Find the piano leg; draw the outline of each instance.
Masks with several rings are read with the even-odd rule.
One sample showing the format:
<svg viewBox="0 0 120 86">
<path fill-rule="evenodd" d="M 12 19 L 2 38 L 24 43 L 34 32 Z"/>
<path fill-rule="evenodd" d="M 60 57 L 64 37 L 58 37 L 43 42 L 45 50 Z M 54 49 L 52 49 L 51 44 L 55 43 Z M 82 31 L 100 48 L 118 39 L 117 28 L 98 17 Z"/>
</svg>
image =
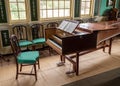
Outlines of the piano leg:
<svg viewBox="0 0 120 86">
<path fill-rule="evenodd" d="M 59 66 L 63 66 L 65 63 L 65 56 L 61 55 L 60 54 L 60 59 L 61 61 L 57 63 L 58 68 Z"/>
<path fill-rule="evenodd" d="M 113 38 L 111 38 L 110 40 L 109 38 L 109 43 L 110 44 L 106 45 L 106 41 L 103 42 L 103 52 L 105 52 L 105 48 L 108 47 L 109 47 L 108 52 L 111 56 L 111 51 Z"/>
<path fill-rule="evenodd" d="M 104 47 L 103 48 L 103 52 L 105 52 L 105 46 L 104 46 L 106 43 L 106 41 L 104 41 L 103 44 Z"/>
<path fill-rule="evenodd" d="M 78 77 L 79 73 L 79 53 L 76 53 L 76 74 Z"/>
<path fill-rule="evenodd" d="M 109 53 L 111 56 L 111 51 L 113 38 L 111 38 L 109 44 Z"/>
<path fill-rule="evenodd" d="M 65 64 L 65 56 L 61 55 L 60 54 L 61 62 L 64 62 Z"/>
<path fill-rule="evenodd" d="M 67 71 L 66 74 L 69 74 L 76 73 L 77 77 L 79 74 L 79 53 L 76 53 L 76 61 L 72 60 L 73 59 L 68 56 L 65 56 L 65 58 L 69 60 L 73 65 L 73 70 L 71 71 Z"/>
</svg>

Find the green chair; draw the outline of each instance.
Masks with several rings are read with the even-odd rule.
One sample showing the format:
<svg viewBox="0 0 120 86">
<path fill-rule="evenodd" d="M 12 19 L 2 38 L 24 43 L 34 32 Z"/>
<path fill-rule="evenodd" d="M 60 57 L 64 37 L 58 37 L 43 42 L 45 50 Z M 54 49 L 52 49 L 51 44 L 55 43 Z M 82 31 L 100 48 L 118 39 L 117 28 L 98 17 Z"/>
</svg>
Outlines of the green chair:
<svg viewBox="0 0 120 86">
<path fill-rule="evenodd" d="M 28 33 L 27 35 L 28 31 L 27 33 L 27 27 L 24 25 L 15 25 L 12 29 L 13 31 L 13 35 L 14 33 L 17 37 L 18 38 L 20 47 L 27 47 L 27 49 L 29 45 L 32 45 L 32 42 L 28 40 Z"/>
<path fill-rule="evenodd" d="M 43 49 L 44 47 L 44 45 L 46 41 L 45 42 L 44 33 L 44 28 L 42 24 L 39 23 L 31 25 L 32 36 L 32 40 L 34 51 L 37 44 L 41 44 Z"/>
<path fill-rule="evenodd" d="M 40 68 L 39 63 L 39 58 L 40 56 L 38 51 L 27 51 L 21 52 L 21 47 L 20 49 L 19 43 L 17 37 L 18 36 L 12 35 L 11 34 L 10 41 L 11 46 L 16 62 L 16 80 L 18 78 L 18 74 L 27 75 L 34 75 L 36 80 L 37 80 L 36 63 L 38 66 L 38 68 Z M 32 65 L 34 69 L 34 73 L 30 72 L 31 73 L 23 73 L 22 71 L 22 67 L 25 66 L 30 66 L 28 65 Z M 20 68 L 19 66 L 20 64 Z"/>
</svg>

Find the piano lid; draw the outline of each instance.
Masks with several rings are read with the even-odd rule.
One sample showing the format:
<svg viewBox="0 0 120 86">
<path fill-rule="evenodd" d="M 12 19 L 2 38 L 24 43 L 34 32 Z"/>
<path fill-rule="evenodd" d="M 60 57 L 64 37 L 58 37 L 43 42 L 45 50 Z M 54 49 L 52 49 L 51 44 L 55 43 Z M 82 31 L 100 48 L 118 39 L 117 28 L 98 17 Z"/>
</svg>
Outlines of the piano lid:
<svg viewBox="0 0 120 86">
<path fill-rule="evenodd" d="M 114 26 L 114 23 L 104 22 L 100 22 L 102 23 L 83 23 L 79 24 L 78 28 L 83 29 L 90 32 L 96 31 L 105 30 L 116 29 L 118 28 Z M 113 24 L 113 25 L 112 26 L 112 24 Z"/>
</svg>

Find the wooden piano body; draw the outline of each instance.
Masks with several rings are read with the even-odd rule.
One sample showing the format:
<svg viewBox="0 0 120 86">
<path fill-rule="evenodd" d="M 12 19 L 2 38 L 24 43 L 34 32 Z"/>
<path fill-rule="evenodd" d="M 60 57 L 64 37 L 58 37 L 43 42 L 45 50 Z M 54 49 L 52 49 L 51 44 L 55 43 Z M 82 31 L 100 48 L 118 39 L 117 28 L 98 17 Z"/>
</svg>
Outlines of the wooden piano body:
<svg viewBox="0 0 120 86">
<path fill-rule="evenodd" d="M 52 32 L 51 36 L 52 37 L 48 38 L 47 37 L 48 34 L 46 34 L 46 43 L 61 55 L 64 55 L 73 53 L 81 51 L 92 48 L 94 47 L 95 49 L 96 45 L 96 34 L 86 34 L 82 35 L 84 34 L 79 35 L 75 35 L 74 33 L 74 35 L 69 33 L 67 33 L 63 31 L 61 31 L 57 29 L 46 29 L 46 33 L 50 32 Z M 91 41 L 89 44 L 88 41 Z"/>
<path fill-rule="evenodd" d="M 75 72 L 77 76 L 79 72 L 79 56 L 92 51 L 98 49 L 103 48 L 103 51 L 107 45 L 108 48 L 109 46 L 109 55 L 111 52 L 112 38 L 119 34 L 120 32 L 119 26 L 119 22 L 113 21 L 109 21 L 111 22 L 95 23 L 85 23 L 79 24 L 75 30 L 71 33 L 69 33 L 65 31 L 55 28 L 47 28 L 45 29 L 46 43 L 52 48 L 59 54 L 60 54 L 61 58 L 61 62 L 65 62 L 65 58 L 69 60 L 73 65 L 73 71 L 71 72 Z M 73 57 L 76 57 L 76 61 L 72 60 Z M 106 46 L 106 40 L 109 40 L 109 42 Z M 72 54 L 75 53 L 75 55 L 71 56 L 68 55 L 71 54 Z"/>
</svg>

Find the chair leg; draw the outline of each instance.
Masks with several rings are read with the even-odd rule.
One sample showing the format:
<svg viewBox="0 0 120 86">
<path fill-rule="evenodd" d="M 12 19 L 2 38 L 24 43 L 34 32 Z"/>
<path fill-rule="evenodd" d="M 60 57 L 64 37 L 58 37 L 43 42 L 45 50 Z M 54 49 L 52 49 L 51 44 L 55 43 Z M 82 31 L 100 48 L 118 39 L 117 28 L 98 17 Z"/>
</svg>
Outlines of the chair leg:
<svg viewBox="0 0 120 86">
<path fill-rule="evenodd" d="M 17 63 L 16 65 L 16 79 L 18 79 L 18 73 L 19 69 L 18 71 L 19 68 Z"/>
<path fill-rule="evenodd" d="M 40 69 L 39 58 L 38 60 L 38 69 Z"/>
<path fill-rule="evenodd" d="M 45 47 L 45 45 L 43 43 L 42 46 L 43 50 Z"/>
<path fill-rule="evenodd" d="M 37 75 L 36 68 L 36 64 L 34 64 L 34 68 L 35 76 L 36 82 L 37 80 Z"/>
<path fill-rule="evenodd" d="M 22 63 L 20 66 L 20 73 L 22 70 Z"/>
</svg>

